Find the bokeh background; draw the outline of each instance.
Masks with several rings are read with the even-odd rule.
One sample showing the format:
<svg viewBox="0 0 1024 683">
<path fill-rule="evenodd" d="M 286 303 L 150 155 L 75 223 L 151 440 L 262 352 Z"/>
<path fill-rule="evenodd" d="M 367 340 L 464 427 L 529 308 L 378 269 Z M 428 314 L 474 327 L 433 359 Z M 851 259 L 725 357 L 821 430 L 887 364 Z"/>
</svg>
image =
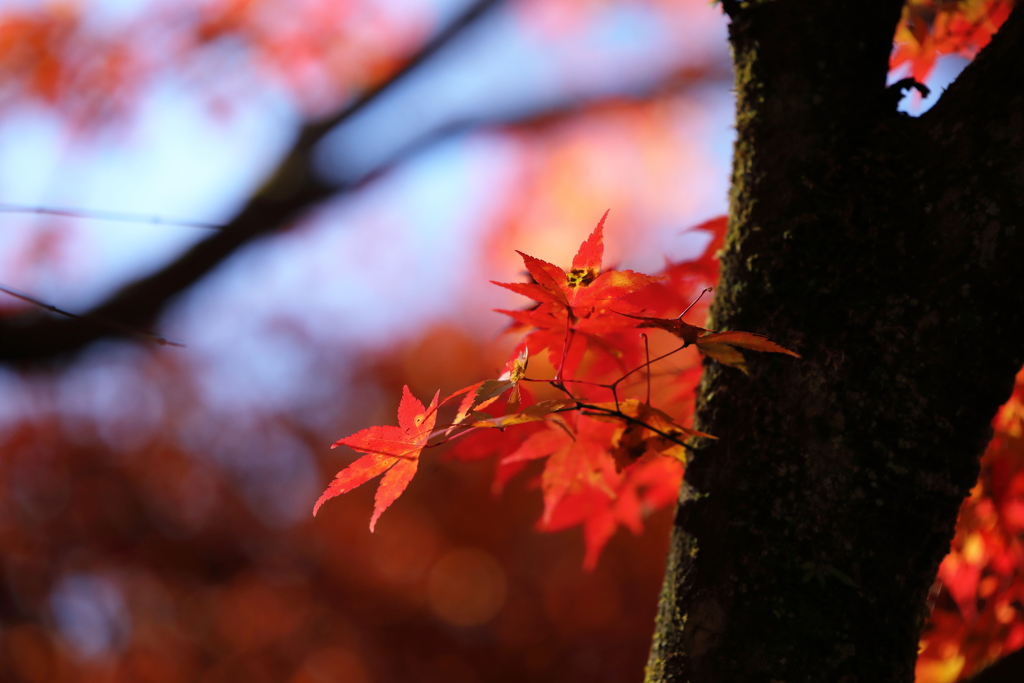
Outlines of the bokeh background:
<svg viewBox="0 0 1024 683">
<path fill-rule="evenodd" d="M 353 453 L 329 445 L 368 424 L 391 424 L 403 383 L 423 400 L 495 374 L 512 347 L 493 308 L 521 307 L 515 295 L 485 283 L 520 278 L 517 249 L 563 264 L 609 207 L 607 262 L 650 272 L 701 250 L 707 238 L 685 229 L 726 211 L 733 102 L 725 18 L 704 0 L 0 0 L 0 285 L 70 312 L 87 312 L 141 277 L 167 269 L 219 234 L 241 234 L 209 264 L 184 267 L 196 283 L 173 295 L 155 290 L 142 327 L 185 347 L 163 346 L 141 336 L 105 335 L 95 343 L 0 359 L 0 679 L 17 681 L 286 681 L 290 683 L 418 681 L 639 681 L 651 636 L 671 512 L 652 516 L 644 535 L 617 534 L 592 572 L 584 572 L 580 530 L 545 535 L 534 531 L 542 500 L 527 476 L 492 496 L 493 463 L 425 459 L 413 484 L 369 534 L 372 485 L 331 501 L 314 521 L 312 502 Z M 915 114 L 927 109 L 968 58 L 952 50 L 927 72 L 934 96 L 900 105 Z M 22 299 L 0 293 L 0 319 L 25 330 L 54 315 Z M 238 227 L 237 217 L 263 202 L 287 207 L 254 229 Z M 949 666 L 929 680 L 955 680 Z"/>
</svg>

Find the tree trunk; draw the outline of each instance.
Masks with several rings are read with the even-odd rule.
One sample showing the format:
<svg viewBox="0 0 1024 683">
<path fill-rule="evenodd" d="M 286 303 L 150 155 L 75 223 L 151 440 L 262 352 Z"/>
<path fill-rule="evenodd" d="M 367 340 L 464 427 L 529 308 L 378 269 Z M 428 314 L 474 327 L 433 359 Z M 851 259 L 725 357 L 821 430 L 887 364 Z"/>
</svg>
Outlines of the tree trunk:
<svg viewBox="0 0 1024 683">
<path fill-rule="evenodd" d="M 748 375 L 707 362 L 698 400 L 697 427 L 720 437 L 700 444 L 685 475 L 690 489 L 678 508 L 647 676 L 647 682 L 911 682 L 929 588 L 952 537 L 959 505 L 977 479 L 979 458 L 990 436 L 990 420 L 1010 392 L 1024 356 L 1024 79 L 1017 73 L 1024 53 L 1024 12 L 1018 10 L 930 113 L 916 120 L 896 113 L 897 94 L 885 89 L 889 53 L 903 0 L 851 3 L 838 0 L 726 1 L 736 74 L 737 116 L 729 231 L 709 327 L 765 333 L 803 355 L 803 361 L 775 354 L 751 354 Z"/>
</svg>

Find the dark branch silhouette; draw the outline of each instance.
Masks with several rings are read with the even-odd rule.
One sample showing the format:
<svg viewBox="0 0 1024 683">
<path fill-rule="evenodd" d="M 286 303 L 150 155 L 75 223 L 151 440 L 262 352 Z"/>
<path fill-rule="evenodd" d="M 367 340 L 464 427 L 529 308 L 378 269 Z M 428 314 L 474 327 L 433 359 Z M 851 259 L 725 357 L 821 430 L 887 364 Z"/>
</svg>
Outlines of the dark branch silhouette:
<svg viewBox="0 0 1024 683">
<path fill-rule="evenodd" d="M 49 312 L 75 320 L 90 322 L 99 326 L 104 326 L 123 335 L 133 336 L 162 345 L 167 345 L 179 347 L 184 347 L 185 345 L 145 331 L 132 329 L 114 321 L 76 314 L 46 303 L 37 298 L 9 287 L 0 285 L 0 291 L 10 296 L 31 304 Z"/>
<path fill-rule="evenodd" d="M 189 249 L 163 268 L 126 286 L 89 312 L 76 319 L 22 317 L 0 321 L 0 359 L 11 362 L 48 360 L 76 352 L 97 339 L 114 335 L 116 328 L 99 320 L 114 321 L 124 329 L 148 329 L 173 297 L 185 290 L 245 243 L 256 237 L 278 230 L 297 218 L 309 207 L 345 188 L 333 187 L 316 177 L 311 157 L 311 150 L 328 132 L 371 104 L 402 81 L 503 0 L 477 0 L 427 43 L 395 74 L 331 116 L 308 123 L 302 128 L 293 146 L 267 180 L 232 220 L 219 231 Z"/>
<path fill-rule="evenodd" d="M 358 191 L 409 158 L 444 139 L 484 128 L 514 127 L 532 129 L 555 125 L 586 110 L 607 104 L 644 101 L 675 94 L 692 85 L 726 81 L 732 76 L 722 65 L 711 63 L 683 68 L 661 80 L 637 86 L 615 96 L 599 96 L 556 103 L 531 111 L 451 121 L 420 136 L 359 178 L 334 184 L 319 179 L 313 170 L 312 149 L 323 136 L 364 106 L 368 98 L 383 91 L 384 85 L 327 121 L 306 126 L 299 140 L 269 180 L 252 197 L 238 215 L 205 240 L 198 243 L 162 269 L 127 286 L 78 319 L 41 318 L 35 314 L 0 321 L 0 361 L 19 364 L 45 362 L 76 353 L 97 339 L 127 335 L 126 330 L 148 330 L 172 299 L 203 277 L 248 241 L 283 228 L 322 201 Z M 454 35 L 450 27 L 445 33 L 450 38 Z M 459 26 L 468 25 L 464 15 Z"/>
</svg>

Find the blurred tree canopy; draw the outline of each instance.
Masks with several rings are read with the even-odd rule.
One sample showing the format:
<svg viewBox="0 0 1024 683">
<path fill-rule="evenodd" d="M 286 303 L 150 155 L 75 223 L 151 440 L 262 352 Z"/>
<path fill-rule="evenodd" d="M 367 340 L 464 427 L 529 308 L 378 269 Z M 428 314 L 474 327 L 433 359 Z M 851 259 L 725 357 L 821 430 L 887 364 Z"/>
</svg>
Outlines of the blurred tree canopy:
<svg viewBox="0 0 1024 683">
<path fill-rule="evenodd" d="M 503 681 L 636 680 L 648 654 L 672 515 L 652 515 L 642 536 L 618 534 L 590 573 L 578 533 L 537 534 L 532 527 L 541 503 L 528 482 L 491 496 L 492 465 L 437 459 L 369 536 L 370 491 L 356 491 L 313 520 L 307 516 L 325 481 L 348 460 L 326 447 L 369 423 L 386 423 L 404 383 L 420 396 L 469 384 L 501 367 L 509 347 L 488 308 L 520 305 L 482 282 L 515 279 L 515 250 L 567 257 L 596 218 L 611 206 L 611 258 L 656 269 L 665 251 L 675 259 L 701 250 L 700 238 L 684 229 L 726 210 L 733 87 L 740 99 L 723 287 L 711 315 L 716 325 L 766 332 L 799 345 L 812 369 L 748 380 L 707 373 L 697 416 L 707 424 L 757 425 L 703 454 L 691 477 L 700 490 L 730 491 L 698 502 L 709 528 L 692 527 L 695 515 L 678 516 L 650 677 L 665 681 L 683 670 L 696 681 L 794 672 L 810 657 L 855 680 L 910 680 L 926 598 L 936 607 L 917 676 L 920 682 L 955 681 L 1024 644 L 1016 414 L 1004 409 L 966 530 L 935 584 L 959 504 L 977 480 L 977 460 L 1021 362 L 1013 237 L 1021 195 L 1017 82 L 1005 77 L 1021 48 L 1019 11 L 992 49 L 982 48 L 1011 13 L 1012 2 L 918 0 L 846 7 L 841 2 L 704 0 L 187 0 L 137 3 L 12 3 L 0 8 L 0 219 L 6 224 L 0 284 L 16 296 L 0 308 L 0 670 L 14 681 Z M 899 94 L 884 79 L 942 73 L 945 64 L 980 57 L 931 114 L 912 120 L 895 112 Z M 874 496 L 827 513 L 816 507 L 808 525 L 793 524 L 804 504 L 864 488 L 868 471 L 882 479 L 877 510 Z M 801 452 L 825 453 L 859 473 L 807 466 Z M 882 546 L 899 551 L 860 574 L 848 569 Z M 765 633 L 805 649 L 802 657 L 773 654 Z M 899 468 L 917 468 L 911 498 Z M 821 541 L 822 533 L 853 541 L 849 548 Z M 671 613 L 692 615 L 688 632 Z"/>
</svg>

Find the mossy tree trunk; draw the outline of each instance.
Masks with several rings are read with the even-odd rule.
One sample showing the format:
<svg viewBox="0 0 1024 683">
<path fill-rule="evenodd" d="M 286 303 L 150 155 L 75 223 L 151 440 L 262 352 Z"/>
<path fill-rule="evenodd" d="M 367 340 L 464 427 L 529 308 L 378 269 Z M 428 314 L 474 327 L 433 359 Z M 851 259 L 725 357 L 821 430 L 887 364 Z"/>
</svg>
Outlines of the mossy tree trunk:
<svg viewBox="0 0 1024 683">
<path fill-rule="evenodd" d="M 990 436 L 990 420 L 1009 394 L 1024 359 L 1024 76 L 1024 8 L 1015 11 L 1005 26 L 930 112 L 916 120 L 896 113 L 896 96 L 885 88 L 888 59 L 903 0 L 771 0 L 726 3 L 736 72 L 737 126 L 729 231 L 709 327 L 762 332 L 804 355 L 803 361 L 775 354 L 750 354 L 750 376 L 707 362 L 698 400 L 698 428 L 721 437 L 699 445 L 685 479 L 698 495 L 685 498 L 678 508 L 647 678 L 648 682 L 911 682 L 929 589 L 951 540 L 960 503 L 976 481 L 979 457 Z"/>
</svg>

